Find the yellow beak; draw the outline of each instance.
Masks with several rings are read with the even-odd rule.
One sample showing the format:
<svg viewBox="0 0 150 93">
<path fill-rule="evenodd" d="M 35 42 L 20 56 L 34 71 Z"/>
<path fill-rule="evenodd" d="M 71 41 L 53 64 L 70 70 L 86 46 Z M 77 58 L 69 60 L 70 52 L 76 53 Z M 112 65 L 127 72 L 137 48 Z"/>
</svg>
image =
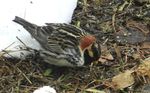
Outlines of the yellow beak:
<svg viewBox="0 0 150 93">
<path fill-rule="evenodd" d="M 90 45 L 87 49 L 90 57 L 94 57 L 93 50 L 92 52 L 91 47 Z"/>
</svg>

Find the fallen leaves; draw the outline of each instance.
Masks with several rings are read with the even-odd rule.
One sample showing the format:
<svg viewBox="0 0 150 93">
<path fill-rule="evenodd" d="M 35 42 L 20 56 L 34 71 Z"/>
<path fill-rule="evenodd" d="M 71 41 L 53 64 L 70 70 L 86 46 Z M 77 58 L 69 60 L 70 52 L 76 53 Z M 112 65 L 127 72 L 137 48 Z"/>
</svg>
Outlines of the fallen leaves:
<svg viewBox="0 0 150 93">
<path fill-rule="evenodd" d="M 139 76 L 144 76 L 142 77 L 147 76 L 148 76 L 150 80 L 150 58 L 146 58 L 148 59 L 143 60 L 139 66 L 133 70 L 134 69 L 127 70 L 124 72 L 117 75 L 113 77 L 111 81 L 107 82 L 107 85 L 105 82 L 106 85 L 116 90 L 121 90 L 130 86 L 134 84 L 135 82 L 135 78 L 136 80 L 137 76 L 134 76 L 133 73 L 135 73 Z"/>
<path fill-rule="evenodd" d="M 132 70 L 129 70 L 125 71 L 125 72 L 115 76 L 112 78 L 112 84 L 113 84 L 115 89 L 122 89 L 132 85 L 132 83 L 133 85 L 135 81 L 133 75 L 132 76 L 133 71 Z"/>
<path fill-rule="evenodd" d="M 102 54 L 101 58 L 98 60 L 102 63 L 104 63 L 108 61 L 109 60 L 114 60 L 114 58 L 106 46 L 101 46 Z"/>
<path fill-rule="evenodd" d="M 137 69 L 136 72 L 139 76 L 148 76 L 150 79 L 150 58 L 148 58 L 143 61 L 142 62 Z"/>
<path fill-rule="evenodd" d="M 141 46 L 141 48 L 146 49 L 148 49 L 149 48 L 150 50 L 150 42 L 144 42 Z"/>
</svg>

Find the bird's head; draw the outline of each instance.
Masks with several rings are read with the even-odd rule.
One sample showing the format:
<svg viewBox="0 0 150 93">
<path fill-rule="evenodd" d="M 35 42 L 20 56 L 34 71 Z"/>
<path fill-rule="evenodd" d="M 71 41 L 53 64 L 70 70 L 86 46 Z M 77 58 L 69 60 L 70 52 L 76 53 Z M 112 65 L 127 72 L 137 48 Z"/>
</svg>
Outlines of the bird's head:
<svg viewBox="0 0 150 93">
<path fill-rule="evenodd" d="M 97 61 L 99 58 L 101 54 L 101 51 L 100 46 L 98 42 L 95 37 L 96 36 L 90 35 L 85 35 L 87 36 L 82 36 L 80 40 L 80 44 L 81 52 L 83 53 L 82 58 L 83 56 L 84 63 L 85 65 L 90 64 L 91 64 L 91 62 Z"/>
</svg>

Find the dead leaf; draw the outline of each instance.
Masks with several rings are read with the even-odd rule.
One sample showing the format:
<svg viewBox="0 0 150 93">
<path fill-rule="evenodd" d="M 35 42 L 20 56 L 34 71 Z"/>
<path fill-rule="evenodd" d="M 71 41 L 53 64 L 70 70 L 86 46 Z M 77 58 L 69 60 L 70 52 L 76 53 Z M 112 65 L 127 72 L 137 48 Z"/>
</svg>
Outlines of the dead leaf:
<svg viewBox="0 0 150 93">
<path fill-rule="evenodd" d="M 107 60 L 101 57 L 100 59 L 99 57 L 99 62 L 103 63 L 107 62 Z"/>
<path fill-rule="evenodd" d="M 148 76 L 150 79 L 150 57 L 148 58 L 141 62 L 143 63 L 140 65 L 139 66 L 136 71 L 138 75 L 143 76 Z"/>
<path fill-rule="evenodd" d="M 141 55 L 140 54 L 136 52 L 136 54 L 135 52 L 132 56 L 136 61 L 136 59 L 140 59 L 141 57 Z"/>
<path fill-rule="evenodd" d="M 112 82 L 114 86 L 114 88 L 118 89 L 122 89 L 132 85 L 132 83 L 133 85 L 135 81 L 133 76 L 132 75 L 133 71 L 132 70 L 129 70 L 125 71 L 125 72 L 118 75 L 112 78 Z"/>
<path fill-rule="evenodd" d="M 102 63 L 104 63 L 108 61 L 108 60 L 112 61 L 110 60 L 114 60 L 114 58 L 110 52 L 107 48 L 106 46 L 101 46 L 102 52 L 101 58 L 98 60 Z"/>
<path fill-rule="evenodd" d="M 109 53 L 105 56 L 105 59 L 110 60 L 114 60 L 113 56 Z"/>
<path fill-rule="evenodd" d="M 144 42 L 141 47 L 142 48 L 147 48 L 145 49 L 149 48 L 150 50 L 150 42 Z"/>
</svg>

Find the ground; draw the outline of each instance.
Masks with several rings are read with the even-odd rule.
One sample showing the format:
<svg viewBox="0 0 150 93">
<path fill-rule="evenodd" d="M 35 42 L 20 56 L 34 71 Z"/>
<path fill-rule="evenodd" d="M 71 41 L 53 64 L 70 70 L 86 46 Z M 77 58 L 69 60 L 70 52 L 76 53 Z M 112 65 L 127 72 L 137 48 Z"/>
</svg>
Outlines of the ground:
<svg viewBox="0 0 150 93">
<path fill-rule="evenodd" d="M 150 92 L 144 92 L 150 90 L 149 80 L 150 74 L 150 65 L 149 67 L 150 59 L 150 0 L 83 0 L 79 0 L 77 8 L 75 11 L 71 25 L 72 24 L 78 26 L 83 29 L 96 36 L 100 42 L 102 55 L 98 62 L 96 62 L 91 65 L 87 67 L 81 68 L 72 68 L 52 66 L 46 63 L 32 59 L 25 60 L 9 59 L 0 56 L 0 93 L 30 93 L 37 88 L 45 85 L 49 85 L 55 88 L 58 93 L 103 93 L 150 93 Z M 122 84 L 118 83 L 122 81 Z M 124 78 L 127 77 L 127 80 Z"/>
</svg>

